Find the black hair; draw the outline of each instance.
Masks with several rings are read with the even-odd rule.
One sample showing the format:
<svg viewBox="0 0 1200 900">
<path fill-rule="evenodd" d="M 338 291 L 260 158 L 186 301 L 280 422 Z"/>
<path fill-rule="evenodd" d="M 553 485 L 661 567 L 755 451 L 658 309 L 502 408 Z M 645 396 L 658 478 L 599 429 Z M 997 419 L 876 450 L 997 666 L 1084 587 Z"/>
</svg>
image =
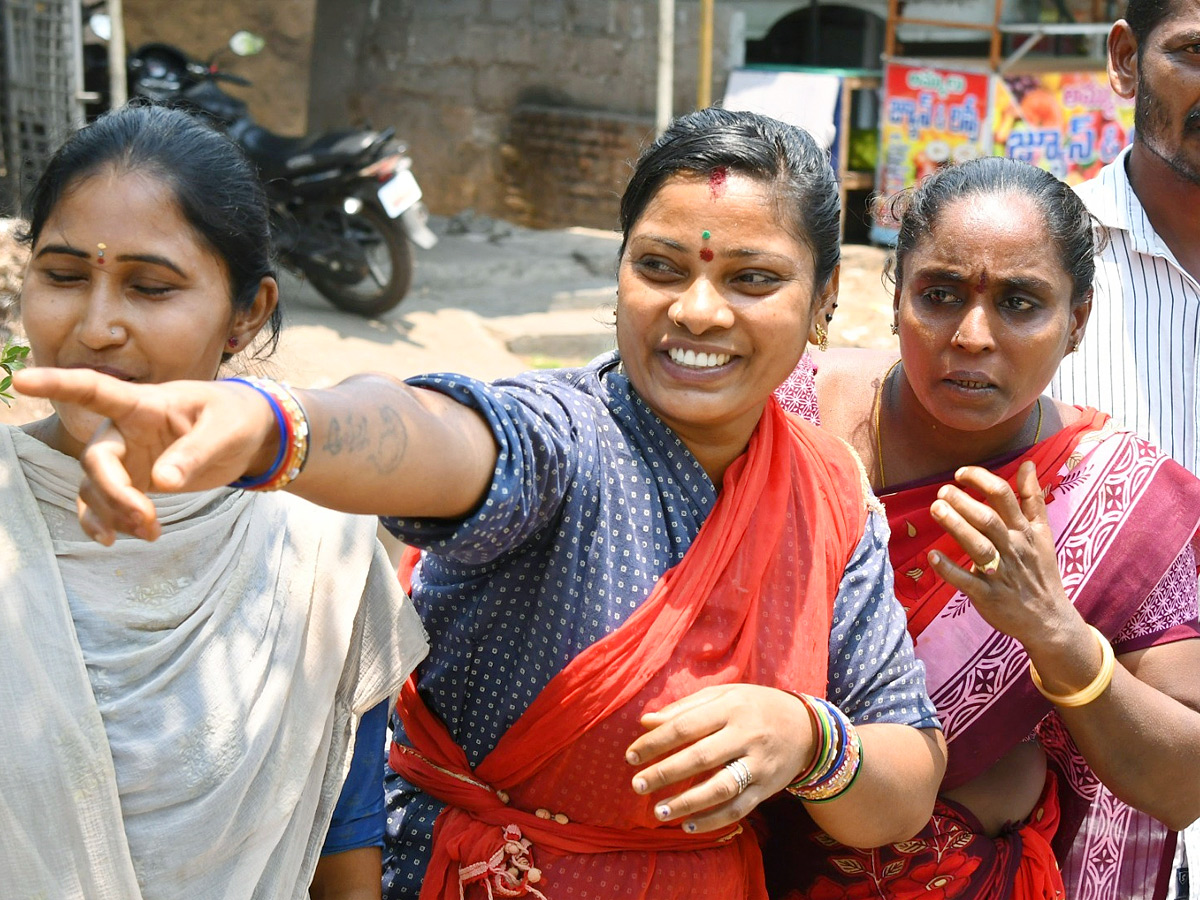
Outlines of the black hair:
<svg viewBox="0 0 1200 900">
<path fill-rule="evenodd" d="M 721 168 L 774 184 L 789 231 L 812 251 L 815 262 L 815 287 L 818 292 L 827 284 L 840 259 L 840 200 L 835 175 L 827 157 L 808 133 L 797 127 L 754 113 L 712 107 L 690 113 L 673 121 L 664 133 L 642 153 L 620 203 L 621 255 L 630 233 L 665 180 L 682 171 L 708 175 Z"/>
<path fill-rule="evenodd" d="M 27 230 L 19 236 L 31 246 L 36 244 L 44 226 L 68 189 L 108 166 L 125 173 L 141 173 L 158 179 L 170 187 L 183 217 L 227 266 L 232 307 L 238 311 L 251 308 L 263 277 L 275 277 L 267 200 L 255 168 L 231 139 L 186 112 L 145 104 L 134 104 L 109 112 L 72 134 L 57 150 L 25 200 Z M 277 345 L 282 316 L 278 304 L 270 316 L 266 353 Z"/>
<path fill-rule="evenodd" d="M 889 273 L 896 283 L 902 283 L 905 260 L 912 251 L 931 234 L 945 208 L 952 203 L 970 196 L 1016 194 L 1030 199 L 1041 212 L 1059 261 L 1072 280 L 1072 303 L 1085 302 L 1090 295 L 1095 270 L 1094 259 L 1100 227 L 1073 189 L 1049 172 L 1023 162 L 1001 157 L 986 157 L 939 169 L 910 188 L 885 202 L 888 215 L 899 221 L 899 231 Z"/>
<path fill-rule="evenodd" d="M 1157 26 L 1174 11 L 1174 0 L 1129 0 L 1124 17 L 1138 44 L 1143 44 Z"/>
</svg>

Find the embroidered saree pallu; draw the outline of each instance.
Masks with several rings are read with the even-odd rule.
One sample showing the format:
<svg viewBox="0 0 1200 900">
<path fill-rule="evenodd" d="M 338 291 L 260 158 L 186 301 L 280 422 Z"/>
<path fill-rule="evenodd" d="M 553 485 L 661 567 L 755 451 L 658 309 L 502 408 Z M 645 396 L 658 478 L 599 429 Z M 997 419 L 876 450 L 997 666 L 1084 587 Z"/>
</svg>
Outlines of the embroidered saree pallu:
<svg viewBox="0 0 1200 900">
<path fill-rule="evenodd" d="M 823 694 L 826 683 L 831 612 L 841 576 L 864 530 L 866 509 L 861 469 L 840 443 L 786 415 L 773 402 L 768 405 L 746 453 L 729 468 L 717 503 L 681 563 L 666 573 L 624 624 L 578 654 L 546 687 L 474 770 L 441 721 L 428 709 L 415 679 L 408 682 L 397 705 L 411 746 L 392 745 L 391 764 L 404 778 L 447 804 L 435 825 L 433 854 L 422 889 L 421 898 L 524 896 L 542 898 L 766 898 L 754 834 L 737 826 L 709 835 L 687 835 L 677 823 L 658 823 L 652 809 L 667 795 L 637 796 L 630 785 L 635 769 L 624 761 L 625 748 L 641 732 L 640 716 L 709 685 L 746 682 Z"/>
<path fill-rule="evenodd" d="M 918 656 L 925 664 L 930 693 L 942 718 L 949 754 L 944 790 L 971 782 L 1035 732 L 1050 762 L 1047 788 L 1031 816 L 994 839 L 982 834 L 967 809 L 941 801 L 929 826 L 912 841 L 881 848 L 864 857 L 811 830 L 802 850 L 805 860 L 823 860 L 819 881 L 785 896 L 796 898 L 1017 898 L 1066 896 L 1074 900 L 1162 900 L 1175 840 L 1164 825 L 1120 802 L 1102 786 L 1079 753 L 1051 704 L 1037 692 L 1028 674 L 1028 657 L 1018 642 L 987 625 L 968 599 L 929 570 L 926 554 L 935 548 L 965 568 L 968 556 L 933 520 L 929 509 L 945 479 L 939 478 L 883 497 L 892 533 L 889 547 L 898 596 L 905 607 Z M 1118 653 L 1197 636 L 1195 547 L 1200 519 L 1200 481 L 1130 433 L 1115 430 L 1104 414 L 1086 409 L 1081 421 L 991 469 L 1013 485 L 1019 465 L 1028 458 L 1037 465 L 1065 590 L 1084 618 L 1110 638 Z"/>
</svg>

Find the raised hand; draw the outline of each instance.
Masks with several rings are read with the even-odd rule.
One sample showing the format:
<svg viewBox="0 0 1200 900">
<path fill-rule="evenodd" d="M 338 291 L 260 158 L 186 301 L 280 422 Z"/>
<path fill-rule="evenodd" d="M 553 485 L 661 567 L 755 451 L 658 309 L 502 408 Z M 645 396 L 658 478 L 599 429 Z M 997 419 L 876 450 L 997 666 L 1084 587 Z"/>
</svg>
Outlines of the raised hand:
<svg viewBox="0 0 1200 900">
<path fill-rule="evenodd" d="M 153 541 L 159 534 L 159 526 L 148 493 L 204 490 L 230 483 L 245 474 L 267 469 L 278 440 L 270 405 L 253 389 L 237 383 L 186 381 L 151 384 L 133 384 L 87 369 L 38 368 L 26 369 L 14 375 L 14 386 L 24 394 L 50 399 L 58 404 L 76 404 L 104 417 L 80 459 L 85 475 L 79 494 L 80 523 L 87 534 L 102 544 L 111 544 L 119 531 Z"/>
<path fill-rule="evenodd" d="M 1037 638 L 1069 620 L 1082 623 L 1064 591 L 1035 465 L 1027 460 L 1019 467 L 1017 477 L 1018 497 L 1004 479 L 981 467 L 970 466 L 960 469 L 954 478 L 958 484 L 976 489 L 986 499 L 981 503 L 956 485 L 944 485 L 930 509 L 934 518 L 966 552 L 974 564 L 968 571 L 935 550 L 930 553 L 929 562 L 940 576 L 969 597 L 980 614 L 990 625 L 1030 646 Z"/>
<path fill-rule="evenodd" d="M 791 694 L 768 687 L 746 684 L 731 684 L 706 688 L 641 718 L 648 731 L 628 747 L 627 760 L 632 766 L 654 761 L 633 776 L 634 791 L 643 794 L 659 791 L 697 776 L 708 776 L 682 793 L 656 804 L 656 815 L 663 821 L 682 820 L 684 830 L 699 833 L 718 829 L 742 819 L 761 802 L 787 786 L 813 756 L 811 718 L 800 700 Z"/>
</svg>

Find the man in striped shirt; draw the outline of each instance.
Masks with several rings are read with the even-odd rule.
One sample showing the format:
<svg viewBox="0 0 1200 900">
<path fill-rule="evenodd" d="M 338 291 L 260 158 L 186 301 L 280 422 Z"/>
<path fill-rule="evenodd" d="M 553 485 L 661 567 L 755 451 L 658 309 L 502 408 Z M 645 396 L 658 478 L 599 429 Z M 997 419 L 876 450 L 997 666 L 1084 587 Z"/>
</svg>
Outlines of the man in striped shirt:
<svg viewBox="0 0 1200 900">
<path fill-rule="evenodd" d="M 1093 304 L 1089 325 L 1078 351 L 1065 359 L 1050 389 L 1061 400 L 1104 409 L 1193 472 L 1200 474 L 1200 442 L 1198 438 L 1200 362 L 1200 0 L 1129 0 L 1125 18 L 1116 22 L 1108 38 L 1109 81 L 1120 96 L 1135 99 L 1134 143 L 1077 192 L 1109 233 L 1109 243 L 1097 254 Z M 1200 823 L 1185 830 L 1168 896 L 1180 900 L 1189 896 L 1188 869 L 1200 871 Z"/>
<path fill-rule="evenodd" d="M 1198 440 L 1200 340 L 1200 0 L 1129 0 L 1126 18 L 1115 23 L 1108 39 L 1109 80 L 1118 95 L 1135 99 L 1135 142 L 1092 180 L 1076 188 L 1092 212 L 1109 230 L 1110 242 L 1097 256 L 1093 307 L 1087 331 L 1077 353 L 1067 357 L 1050 389 L 1060 400 L 1102 408 L 1194 472 L 1200 473 L 1200 444 Z"/>
</svg>

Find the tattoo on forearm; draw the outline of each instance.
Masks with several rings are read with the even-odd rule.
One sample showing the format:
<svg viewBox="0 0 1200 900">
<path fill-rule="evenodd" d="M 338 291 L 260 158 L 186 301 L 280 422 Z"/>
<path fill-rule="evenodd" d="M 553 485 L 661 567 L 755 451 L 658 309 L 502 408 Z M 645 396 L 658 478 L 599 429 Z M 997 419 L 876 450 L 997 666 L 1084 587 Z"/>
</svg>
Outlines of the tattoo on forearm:
<svg viewBox="0 0 1200 900">
<path fill-rule="evenodd" d="M 337 455 L 341 453 L 343 448 L 341 433 L 341 426 L 340 421 L 336 418 L 332 418 L 329 423 L 327 436 L 322 449 L 332 455 Z"/>
<path fill-rule="evenodd" d="M 369 435 L 368 418 L 364 415 L 359 416 L 349 415 L 343 418 L 332 418 L 329 423 L 327 436 L 322 448 L 332 455 L 338 455 L 344 452 L 360 452 L 366 449 L 369 443 Z"/>
<path fill-rule="evenodd" d="M 395 470 L 406 453 L 408 440 L 405 422 L 398 411 L 390 407 L 384 407 L 379 410 L 380 428 L 375 449 L 368 457 L 379 473 L 388 473 Z"/>
</svg>

